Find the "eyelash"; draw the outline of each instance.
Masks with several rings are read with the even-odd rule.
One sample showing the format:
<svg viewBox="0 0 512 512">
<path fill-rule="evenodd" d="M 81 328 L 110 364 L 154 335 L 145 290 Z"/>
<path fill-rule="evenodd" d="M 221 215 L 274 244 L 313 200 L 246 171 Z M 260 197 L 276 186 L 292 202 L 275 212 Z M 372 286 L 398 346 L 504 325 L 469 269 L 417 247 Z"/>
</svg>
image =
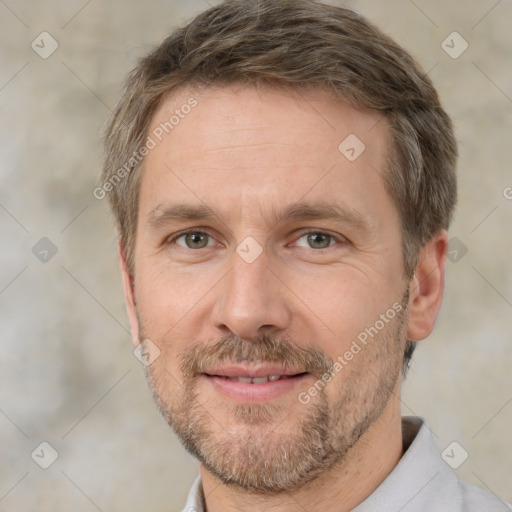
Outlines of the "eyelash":
<svg viewBox="0 0 512 512">
<path fill-rule="evenodd" d="M 340 243 L 345 244 L 349 241 L 340 235 L 338 236 L 332 234 L 326 231 L 320 230 L 315 230 L 314 229 L 310 230 L 301 232 L 296 241 L 297 241 L 306 236 L 312 234 L 324 235 L 330 237 L 331 241 L 337 242 L 333 244 L 321 249 L 317 249 L 310 247 L 308 248 L 315 251 L 319 251 L 328 249 Z M 166 240 L 164 245 L 170 245 L 171 243 L 175 243 L 179 239 L 186 236 L 188 234 L 200 234 L 205 235 L 213 239 L 213 237 L 206 231 L 199 228 L 193 228 L 181 232 L 177 234 L 173 237 Z M 193 249 L 182 246 L 178 246 L 184 249 L 188 249 L 192 251 L 197 251 L 201 249 L 205 249 L 209 246 L 203 248 L 197 249 Z M 303 249 L 306 247 L 302 247 Z"/>
</svg>

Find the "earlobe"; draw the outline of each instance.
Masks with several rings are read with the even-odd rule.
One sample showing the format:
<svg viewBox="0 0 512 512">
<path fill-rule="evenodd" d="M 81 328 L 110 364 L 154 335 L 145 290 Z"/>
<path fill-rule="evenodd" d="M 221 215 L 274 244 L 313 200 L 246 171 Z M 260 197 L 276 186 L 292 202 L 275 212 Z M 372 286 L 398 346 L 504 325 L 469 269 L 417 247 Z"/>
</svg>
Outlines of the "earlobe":
<svg viewBox="0 0 512 512">
<path fill-rule="evenodd" d="M 427 337 L 432 331 L 441 306 L 444 289 L 446 253 L 448 242 L 448 235 L 446 231 L 442 230 L 435 235 L 426 245 L 421 248 L 415 273 L 410 285 L 409 310 L 409 317 L 407 333 L 407 339 L 413 341 L 419 341 Z"/>
<path fill-rule="evenodd" d="M 130 326 L 133 345 L 136 347 L 140 344 L 139 337 L 139 324 L 138 319 L 133 277 L 129 272 L 125 254 L 125 250 L 122 244 L 121 240 L 118 241 L 118 247 L 120 262 L 120 266 L 123 284 L 125 298 L 125 302 Z"/>
</svg>

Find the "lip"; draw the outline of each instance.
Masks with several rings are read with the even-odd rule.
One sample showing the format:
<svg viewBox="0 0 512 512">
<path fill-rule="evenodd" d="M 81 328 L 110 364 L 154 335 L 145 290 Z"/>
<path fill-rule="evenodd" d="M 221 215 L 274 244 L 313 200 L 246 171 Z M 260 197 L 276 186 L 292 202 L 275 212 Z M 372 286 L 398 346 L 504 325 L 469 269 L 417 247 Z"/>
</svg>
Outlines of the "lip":
<svg viewBox="0 0 512 512">
<path fill-rule="evenodd" d="M 283 396 L 300 386 L 304 380 L 312 376 L 308 373 L 302 372 L 299 370 L 285 370 L 280 366 L 263 366 L 250 368 L 237 366 L 224 367 L 210 370 L 200 375 L 211 384 L 215 391 L 228 398 L 241 403 L 260 403 L 269 401 Z M 235 377 L 265 377 L 263 376 L 276 375 L 287 377 L 278 380 L 261 383 L 251 383 L 235 381 L 229 379 Z"/>
</svg>

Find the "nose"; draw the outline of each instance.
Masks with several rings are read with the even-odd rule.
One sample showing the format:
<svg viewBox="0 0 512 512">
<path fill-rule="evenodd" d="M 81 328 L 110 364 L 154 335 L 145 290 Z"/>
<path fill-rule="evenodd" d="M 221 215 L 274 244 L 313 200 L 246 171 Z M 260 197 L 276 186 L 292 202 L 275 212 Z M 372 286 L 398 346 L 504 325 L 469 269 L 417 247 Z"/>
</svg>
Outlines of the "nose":
<svg viewBox="0 0 512 512">
<path fill-rule="evenodd" d="M 286 329 L 289 325 L 291 320 L 291 313 L 289 297 L 290 292 L 279 278 L 277 270 L 272 270 L 264 252 L 254 261 L 249 263 L 234 252 L 231 269 L 216 290 L 217 295 L 214 308 L 214 319 L 215 327 L 221 331 L 223 335 L 232 334 L 244 339 L 255 338 L 264 334 L 275 334 Z"/>
</svg>

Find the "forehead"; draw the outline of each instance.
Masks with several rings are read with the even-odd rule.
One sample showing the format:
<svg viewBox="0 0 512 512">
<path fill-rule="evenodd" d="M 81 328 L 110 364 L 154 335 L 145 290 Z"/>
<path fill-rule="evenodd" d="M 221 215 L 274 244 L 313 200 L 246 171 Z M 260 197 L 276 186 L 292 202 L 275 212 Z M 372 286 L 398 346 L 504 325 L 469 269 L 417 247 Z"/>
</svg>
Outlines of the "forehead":
<svg viewBox="0 0 512 512">
<path fill-rule="evenodd" d="M 385 192 L 381 175 L 385 167 L 389 130 L 385 119 L 380 115 L 357 110 L 322 90 L 296 91 L 233 86 L 209 88 L 201 90 L 183 89 L 161 103 L 153 118 L 148 133 L 155 146 L 145 158 L 140 199 L 141 213 L 146 215 L 161 204 L 188 199 L 194 202 L 218 203 L 219 208 L 242 208 L 243 204 L 268 202 L 270 207 L 282 206 L 283 201 L 296 202 L 307 195 L 310 200 L 354 201 L 364 208 L 374 202 L 390 201 Z"/>
</svg>

